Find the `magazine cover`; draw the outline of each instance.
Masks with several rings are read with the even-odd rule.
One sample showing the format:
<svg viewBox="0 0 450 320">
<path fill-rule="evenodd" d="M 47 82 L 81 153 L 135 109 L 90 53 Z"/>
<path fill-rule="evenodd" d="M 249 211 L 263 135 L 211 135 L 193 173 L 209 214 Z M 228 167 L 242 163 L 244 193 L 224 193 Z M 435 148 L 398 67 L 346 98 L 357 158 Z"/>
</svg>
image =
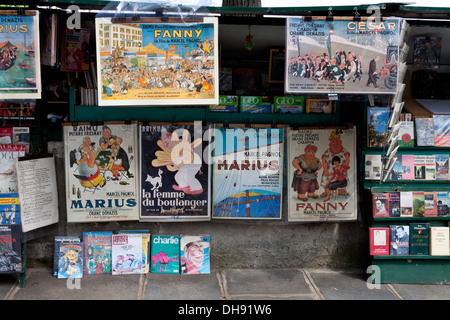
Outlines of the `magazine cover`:
<svg viewBox="0 0 450 320">
<path fill-rule="evenodd" d="M 21 225 L 0 225 L 0 255 L 1 259 L 0 264 L 0 272 L 22 272 L 22 262 L 21 233 Z"/>
<path fill-rule="evenodd" d="M 18 193 L 0 193 L 0 225 L 7 225 L 14 224 L 21 225 L 20 212 L 20 208 L 19 197 Z"/>
<path fill-rule="evenodd" d="M 60 247 L 62 243 L 78 242 L 79 244 L 80 240 L 80 237 L 74 236 L 55 236 L 54 241 L 54 248 L 53 253 L 54 251 L 53 262 L 53 276 L 56 277 L 58 276 L 58 270 L 60 255 Z"/>
<path fill-rule="evenodd" d="M 0 27 L 2 31 L 0 34 L 0 70 L 2 75 L 0 78 L 0 99 L 20 99 L 24 98 L 35 99 L 41 98 L 40 64 L 39 25 L 39 16 L 37 11 L 27 10 L 24 15 L 9 15 L 13 10 L 0 13 Z"/>
<path fill-rule="evenodd" d="M 198 122 L 182 124 L 160 124 L 140 125 L 140 164 L 141 168 L 140 179 L 141 202 L 140 207 L 140 221 L 205 221 L 210 220 L 210 156 L 206 149 L 209 144 L 209 127 Z"/>
<path fill-rule="evenodd" d="M 113 23 L 111 18 L 96 18 L 96 29 L 99 100 L 99 105 L 188 105 L 199 104 L 203 105 L 218 104 L 218 35 L 217 18 L 204 18 L 202 23 L 137 23 L 133 21 L 126 23 Z M 112 32 L 115 28 L 124 32 Z M 134 36 L 126 38 L 126 34 Z"/>
<path fill-rule="evenodd" d="M 0 193 L 17 193 L 18 189 L 17 176 L 15 166 L 15 159 L 26 155 L 27 145 L 21 144 L 0 144 L 0 156 L 2 160 L 0 163 Z"/>
<path fill-rule="evenodd" d="M 83 274 L 83 247 L 82 243 L 77 243 L 70 241 L 72 242 L 61 242 L 59 246 L 58 261 L 58 272 L 57 277 L 58 279 L 69 278 L 82 278 Z"/>
<path fill-rule="evenodd" d="M 358 21 L 334 17 L 333 21 L 319 20 L 306 21 L 303 17 L 288 17 L 286 23 L 286 54 L 285 91 L 291 93 L 338 93 L 375 94 L 380 93 L 395 94 L 397 87 L 398 44 L 399 39 L 400 19 L 386 18 L 379 22 L 366 20 Z"/>
<path fill-rule="evenodd" d="M 413 68 L 438 69 L 440 65 L 440 58 L 441 52 L 442 38 L 434 36 L 416 36 L 414 39 L 413 64 L 412 63 Z"/>
<path fill-rule="evenodd" d="M 288 157 L 287 161 L 288 171 L 288 205 L 289 221 L 342 221 L 357 220 L 357 175 L 356 144 L 356 129 L 352 127 L 343 127 L 341 128 L 329 128 L 321 129 L 307 128 L 296 130 L 288 130 Z"/>
<path fill-rule="evenodd" d="M 435 146 L 438 147 L 450 147 L 450 115 L 433 115 L 432 117 L 435 136 Z"/>
<path fill-rule="evenodd" d="M 89 28 L 73 29 L 66 28 L 62 37 L 61 62 L 61 71 L 84 72 L 89 71 L 90 58 L 89 45 L 90 34 L 91 30 Z"/>
<path fill-rule="evenodd" d="M 143 274 L 148 273 L 149 273 L 150 269 L 150 265 L 149 263 L 150 257 L 151 239 L 151 235 L 149 230 L 119 230 L 118 234 L 126 234 L 130 233 L 132 234 L 137 233 L 142 235 L 142 264 L 141 269 Z"/>
<path fill-rule="evenodd" d="M 387 138 L 389 132 L 388 127 L 389 118 L 390 114 L 390 107 L 368 107 L 367 110 L 367 131 L 368 141 L 367 143 L 369 147 L 385 147 Z"/>
<path fill-rule="evenodd" d="M 181 235 L 180 238 L 181 274 L 210 274 L 210 235 Z"/>
<path fill-rule="evenodd" d="M 68 123 L 63 125 L 65 161 L 66 187 L 67 218 L 68 222 L 96 222 L 134 220 L 139 220 L 138 193 L 138 152 L 137 123 L 110 122 L 105 124 L 85 123 L 72 124 Z"/>
<path fill-rule="evenodd" d="M 283 177 L 284 129 L 280 127 L 275 128 L 256 125 L 253 127 L 224 127 L 216 126 L 215 130 L 213 172 L 213 218 L 220 219 L 281 219 Z"/>
<path fill-rule="evenodd" d="M 161 273 L 180 274 L 180 236 L 162 235 L 152 235 L 151 260 L 151 273 Z"/>
<path fill-rule="evenodd" d="M 112 234 L 112 275 L 129 274 L 140 274 L 142 271 L 142 249 L 142 234 L 137 233 L 129 234 Z"/>
<path fill-rule="evenodd" d="M 92 231 L 90 232 L 83 232 L 82 237 L 84 258 L 83 271 L 84 274 L 107 274 L 111 273 L 111 263 L 112 231 Z"/>
</svg>

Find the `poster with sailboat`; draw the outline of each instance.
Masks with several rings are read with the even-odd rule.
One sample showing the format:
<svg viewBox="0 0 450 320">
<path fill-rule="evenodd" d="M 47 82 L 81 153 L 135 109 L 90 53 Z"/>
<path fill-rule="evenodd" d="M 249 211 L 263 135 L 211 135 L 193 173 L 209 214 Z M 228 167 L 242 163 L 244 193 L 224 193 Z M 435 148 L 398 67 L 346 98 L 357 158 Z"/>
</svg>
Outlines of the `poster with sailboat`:
<svg viewBox="0 0 450 320">
<path fill-rule="evenodd" d="M 0 27 L 2 31 L 0 35 L 0 99 L 21 99 L 26 98 L 33 99 L 37 99 L 41 98 L 40 70 L 39 41 L 39 19 L 38 12 L 34 10 L 26 10 L 23 15 L 17 15 L 17 11 L 9 10 L 0 13 Z"/>
<path fill-rule="evenodd" d="M 173 222 L 192 221 L 210 221 L 210 155 L 208 151 L 210 127 L 198 122 L 187 123 L 140 123 L 140 188 L 141 192 L 140 221 L 169 221 Z"/>
<path fill-rule="evenodd" d="M 358 94 L 395 94 L 397 86 L 398 50 L 399 45 L 400 19 L 390 18 L 380 20 L 366 18 L 359 21 L 349 18 L 336 17 L 331 21 L 324 19 L 314 19 L 308 21 L 302 17 L 289 17 L 286 24 L 286 58 L 285 91 L 291 93 L 335 93 Z"/>
<path fill-rule="evenodd" d="M 262 219 L 275 220 L 281 218 L 282 198 L 283 158 L 283 144 L 284 128 L 280 126 L 274 127 L 254 126 L 250 127 L 238 126 L 223 127 L 216 125 L 214 135 L 213 180 L 213 209 L 212 218 L 219 219 Z"/>
<path fill-rule="evenodd" d="M 110 18 L 96 18 L 97 65 L 99 96 L 99 106 L 132 105 L 210 105 L 218 104 L 218 26 L 217 18 L 208 18 L 204 17 L 191 22 L 172 19 L 167 23 L 158 18 L 143 18 L 137 22 L 131 20 L 125 23 L 119 23 Z"/>
<path fill-rule="evenodd" d="M 357 220 L 357 170 L 356 147 L 356 127 L 333 127 L 331 128 L 308 128 L 290 129 L 287 134 L 288 157 L 287 162 L 288 192 L 287 196 L 288 218 L 289 222 L 349 221 Z"/>
</svg>

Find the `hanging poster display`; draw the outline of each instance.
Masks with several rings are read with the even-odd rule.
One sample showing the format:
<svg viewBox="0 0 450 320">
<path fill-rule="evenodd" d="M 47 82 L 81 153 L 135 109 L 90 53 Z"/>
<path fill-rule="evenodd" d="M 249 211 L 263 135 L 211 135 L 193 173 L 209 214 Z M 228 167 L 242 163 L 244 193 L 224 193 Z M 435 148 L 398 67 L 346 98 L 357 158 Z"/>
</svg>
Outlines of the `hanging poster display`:
<svg viewBox="0 0 450 320">
<path fill-rule="evenodd" d="M 288 151 L 287 165 L 288 169 L 288 221 L 308 222 L 325 221 L 349 221 L 357 219 L 357 171 L 356 148 L 356 129 L 352 127 L 343 127 L 341 128 L 329 128 L 321 129 L 307 128 L 296 130 L 289 130 L 287 139 Z"/>
<path fill-rule="evenodd" d="M 213 183 L 213 218 L 222 219 L 281 219 L 283 164 L 283 127 L 224 127 L 216 126 L 214 136 Z"/>
<path fill-rule="evenodd" d="M 285 80 L 285 91 L 291 93 L 335 93 L 358 94 L 395 94 L 397 87 L 398 44 L 399 39 L 400 19 L 389 18 L 378 21 L 376 19 L 356 21 L 352 19 L 335 17 L 332 21 L 324 20 L 317 20 L 307 21 L 302 17 L 287 18 L 286 37 L 287 50 Z"/>
<path fill-rule="evenodd" d="M 218 35 L 217 18 L 203 18 L 203 22 L 183 23 L 144 23 L 145 19 L 138 23 L 116 23 L 110 18 L 96 18 L 96 37 L 99 102 L 99 106 L 130 105 L 209 105 L 218 103 L 218 48 L 217 43 Z"/>
<path fill-rule="evenodd" d="M 63 124 L 65 163 L 67 222 L 101 222 L 135 220 L 139 219 L 138 194 L 138 130 L 137 123 L 111 122 L 101 124 L 91 123 Z"/>
<path fill-rule="evenodd" d="M 39 25 L 39 19 L 38 12 L 33 10 L 24 11 L 24 15 L 18 15 L 16 10 L 0 12 L 0 27 L 2 31 L 0 33 L 0 69 L 1 73 L 0 82 L 0 99 L 20 99 L 24 98 L 33 99 L 41 98 L 40 64 Z"/>
<path fill-rule="evenodd" d="M 141 167 L 140 182 L 141 199 L 140 210 L 140 221 L 210 221 L 210 154 L 206 151 L 210 140 L 208 126 L 202 126 L 201 122 L 195 123 L 180 123 L 176 124 L 166 123 L 140 124 L 140 163 Z"/>
</svg>

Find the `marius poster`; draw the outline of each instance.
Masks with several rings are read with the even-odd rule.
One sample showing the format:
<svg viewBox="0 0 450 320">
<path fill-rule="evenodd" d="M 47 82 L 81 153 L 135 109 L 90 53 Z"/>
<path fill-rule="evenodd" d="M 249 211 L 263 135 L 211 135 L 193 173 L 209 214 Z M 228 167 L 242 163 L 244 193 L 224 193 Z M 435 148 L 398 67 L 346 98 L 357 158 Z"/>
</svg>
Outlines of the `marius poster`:
<svg viewBox="0 0 450 320">
<path fill-rule="evenodd" d="M 288 154 L 287 165 L 288 211 L 288 221 L 293 222 L 338 221 L 348 221 L 357 219 L 357 169 L 356 146 L 356 129 L 352 127 L 343 127 L 341 128 L 326 128 L 322 129 L 306 128 L 296 130 L 290 129 L 287 136 Z"/>
<path fill-rule="evenodd" d="M 96 18 L 97 61 L 99 97 L 99 105 L 103 106 L 126 105 L 209 105 L 218 103 L 218 35 L 217 18 L 203 18 L 203 22 L 185 23 L 115 23 L 109 18 Z"/>
<path fill-rule="evenodd" d="M 140 164 L 141 168 L 140 181 L 141 202 L 140 207 L 140 221 L 210 221 L 210 155 L 208 147 L 210 143 L 210 126 L 203 126 L 201 122 L 179 124 L 166 123 L 140 124 Z"/>
<path fill-rule="evenodd" d="M 283 157 L 283 127 L 222 127 L 216 126 L 214 136 L 213 179 L 213 210 L 212 217 L 218 219 L 269 219 L 273 220 L 281 218 L 282 199 Z"/>
<path fill-rule="evenodd" d="M 357 21 L 335 17 L 333 21 L 319 20 L 306 21 L 303 17 L 287 17 L 286 38 L 287 49 L 286 54 L 285 91 L 291 93 L 318 93 L 375 94 L 381 93 L 395 94 L 397 86 L 398 48 L 400 19 L 386 18 L 381 21 L 365 19 Z"/>
<path fill-rule="evenodd" d="M 40 59 L 39 30 L 39 19 L 38 12 L 33 10 L 26 10 L 23 15 L 10 14 L 13 11 L 5 11 L 5 13 L 0 13 L 0 69 L 1 73 L 0 82 L 0 99 L 20 99 L 24 98 L 35 99 L 41 98 Z"/>
<path fill-rule="evenodd" d="M 102 222 L 132 220 L 139 220 L 138 191 L 138 181 L 139 177 L 138 164 L 138 128 L 137 123 L 111 122 L 100 124 L 93 123 L 63 124 L 65 159 L 67 222 Z"/>
</svg>

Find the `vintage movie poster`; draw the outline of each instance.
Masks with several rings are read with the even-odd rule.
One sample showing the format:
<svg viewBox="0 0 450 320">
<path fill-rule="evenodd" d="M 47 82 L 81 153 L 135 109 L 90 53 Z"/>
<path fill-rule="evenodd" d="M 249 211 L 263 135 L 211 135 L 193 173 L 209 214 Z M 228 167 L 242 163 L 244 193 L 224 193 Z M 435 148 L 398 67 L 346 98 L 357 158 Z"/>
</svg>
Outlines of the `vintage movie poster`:
<svg viewBox="0 0 450 320">
<path fill-rule="evenodd" d="M 1 73 L 0 82 L 0 99 L 19 99 L 23 98 L 36 99 L 41 98 L 40 59 L 39 32 L 39 17 L 37 11 L 29 10 L 23 15 L 19 15 L 11 14 L 11 10 L 0 14 L 0 26 L 1 30 L 0 37 L 0 69 Z"/>
<path fill-rule="evenodd" d="M 356 145 L 356 129 L 352 127 L 343 127 L 341 128 L 326 128 L 322 129 L 306 128 L 295 130 L 289 130 L 287 139 L 288 151 L 287 165 L 288 169 L 287 181 L 288 193 L 288 221 L 308 222 L 327 221 L 351 221 L 357 219 L 357 168 Z"/>
<path fill-rule="evenodd" d="M 214 136 L 213 183 L 213 212 L 212 217 L 218 219 L 281 219 L 282 197 L 284 127 L 222 127 L 216 126 Z"/>
<path fill-rule="evenodd" d="M 137 123 L 111 122 L 106 122 L 102 124 L 94 123 L 63 124 L 65 159 L 67 218 L 67 222 L 101 222 L 135 220 L 139 219 L 138 194 L 138 128 Z"/>
<path fill-rule="evenodd" d="M 99 105 L 103 106 L 126 105 L 216 105 L 218 101 L 218 35 L 217 18 L 203 18 L 203 22 L 187 23 L 134 23 L 116 23 L 109 18 L 96 18 L 97 64 L 99 99 Z"/>
<path fill-rule="evenodd" d="M 292 17 L 287 19 L 286 28 L 286 38 L 287 50 L 285 80 L 285 91 L 291 93 L 327 93 L 364 94 L 395 94 L 397 87 L 398 48 L 400 19 L 388 18 L 378 22 L 374 19 L 357 21 L 335 17 L 333 21 L 319 20 L 305 21 L 304 17 Z"/>
<path fill-rule="evenodd" d="M 141 168 L 140 181 L 141 202 L 140 207 L 140 221 L 206 221 L 210 219 L 210 155 L 207 148 L 210 142 L 209 133 L 210 126 L 203 126 L 201 122 L 181 124 L 162 123 L 140 124 L 140 164 Z"/>
</svg>

